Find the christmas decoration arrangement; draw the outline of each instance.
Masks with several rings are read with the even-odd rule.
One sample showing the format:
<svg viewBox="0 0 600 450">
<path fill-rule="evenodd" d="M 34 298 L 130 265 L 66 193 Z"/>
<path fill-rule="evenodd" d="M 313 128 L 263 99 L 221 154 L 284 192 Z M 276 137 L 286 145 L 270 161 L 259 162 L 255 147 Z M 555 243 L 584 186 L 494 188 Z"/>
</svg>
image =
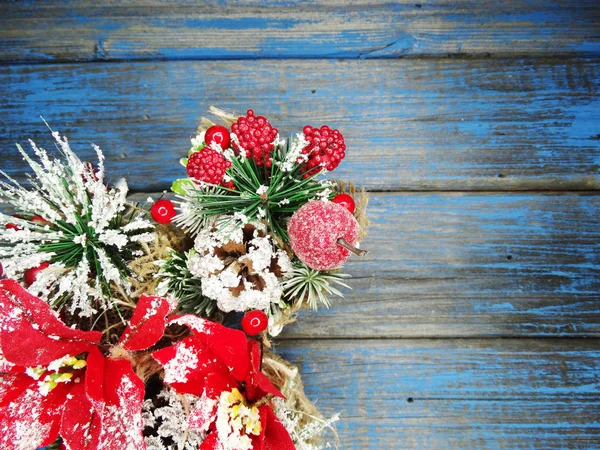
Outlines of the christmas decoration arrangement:
<svg viewBox="0 0 600 450">
<path fill-rule="evenodd" d="M 352 254 L 365 255 L 358 245 L 369 227 L 365 212 L 368 196 L 347 183 L 329 181 L 326 177 L 345 157 L 346 145 L 339 130 L 310 126 L 285 141 L 267 119 L 250 110 L 240 118 L 211 107 L 221 124 L 204 119 L 186 157 L 181 160 L 186 176 L 173 182 L 172 193 L 140 204 L 130 201 L 126 180 L 107 185 L 102 151 L 94 145 L 97 161 L 81 161 L 61 134 L 52 131 L 58 151 L 54 156 L 30 142 L 32 151 L 16 146 L 32 171 L 26 186 L 0 172 L 0 307 L 0 448 L 8 450 L 62 449 L 157 450 L 314 450 L 333 446 L 321 436 L 339 417 L 324 418 L 305 395 L 298 369 L 275 354 L 271 342 L 287 324 L 295 322 L 299 309 L 329 307 L 332 296 L 343 297 L 340 287 L 349 287 L 342 266 Z"/>
</svg>

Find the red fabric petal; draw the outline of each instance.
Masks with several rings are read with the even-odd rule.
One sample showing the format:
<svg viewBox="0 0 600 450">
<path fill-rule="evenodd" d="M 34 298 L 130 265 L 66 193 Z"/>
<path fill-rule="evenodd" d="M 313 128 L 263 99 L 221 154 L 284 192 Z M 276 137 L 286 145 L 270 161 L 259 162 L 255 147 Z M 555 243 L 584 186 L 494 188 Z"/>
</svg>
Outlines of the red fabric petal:
<svg viewBox="0 0 600 450">
<path fill-rule="evenodd" d="M 24 368 L 15 365 L 5 360 L 0 348 L 0 373 L 17 372 L 22 372 Z"/>
<path fill-rule="evenodd" d="M 152 296 L 142 295 L 138 303 L 130 322 L 124 332 L 119 342 L 124 349 L 133 351 L 144 350 L 152 346 L 163 336 L 166 323 L 166 316 L 171 312 L 172 307 L 168 300 L 164 298 Z"/>
<path fill-rule="evenodd" d="M 261 364 L 262 353 L 259 342 L 252 340 L 248 340 L 248 352 L 250 356 L 250 369 L 246 381 L 246 396 L 251 401 L 258 401 L 268 394 L 284 398 L 283 394 L 274 386 L 267 376 L 262 373 L 260 368 Z"/>
<path fill-rule="evenodd" d="M 187 326 L 193 330 L 198 338 L 227 366 L 234 377 L 239 381 L 245 380 L 248 372 L 249 364 L 247 352 L 247 339 L 245 334 L 241 331 L 225 327 L 221 324 L 197 317 L 193 315 L 181 315 L 173 318 L 168 322 Z"/>
<path fill-rule="evenodd" d="M 87 332 L 69 328 L 56 317 L 50 307 L 40 299 L 30 294 L 13 280 L 1 280 L 0 285 L 0 346 L 6 360 L 11 363 L 28 367 L 44 366 L 55 360 L 68 354 L 75 355 L 88 350 L 92 346 L 100 341 L 103 333 L 97 332 Z"/>
<path fill-rule="evenodd" d="M 266 417 L 266 424 L 264 436 L 264 441 L 266 450 L 294 450 L 296 449 L 292 439 L 285 427 L 281 423 L 274 413 L 268 405 L 263 405 L 260 409 L 262 419 L 263 413 Z"/>
<path fill-rule="evenodd" d="M 211 373 L 205 378 L 205 382 L 204 386 L 206 395 L 212 399 L 219 399 L 221 393 L 225 392 L 229 392 L 233 389 L 238 387 L 238 384 L 229 374 L 215 373 Z"/>
<path fill-rule="evenodd" d="M 141 450 L 146 448 L 142 434 L 144 426 L 141 412 L 144 395 L 144 385 L 142 381 L 134 372 L 129 361 L 122 359 L 106 359 L 104 370 L 104 388 L 105 408 L 102 420 L 102 431 L 98 448 L 105 450 Z"/>
<path fill-rule="evenodd" d="M 44 397 L 37 389 L 37 384 L 26 390 L 14 401 L 0 408 L 0 448 L 7 450 L 44 447 L 52 443 L 58 436 L 60 421 L 67 395 L 72 387 L 70 384 L 60 384 Z"/>
<path fill-rule="evenodd" d="M 202 443 L 199 448 L 199 450 L 216 450 L 218 449 L 217 444 L 218 446 L 219 442 L 216 431 L 211 433 L 207 437 Z"/>
<path fill-rule="evenodd" d="M 96 347 L 90 349 L 90 351 L 87 357 L 87 365 L 85 375 L 85 393 L 89 402 L 94 408 L 99 416 L 102 415 L 104 408 L 104 392 L 103 388 L 104 384 L 104 371 L 105 359 L 101 352 Z"/>
<path fill-rule="evenodd" d="M 270 409 L 266 405 L 262 405 L 264 406 L 259 407 L 259 414 L 261 425 L 261 431 L 259 436 L 251 436 L 252 444 L 252 450 L 265 450 L 265 434 L 267 423 L 267 417 L 265 411 L 264 413 L 264 408 Z"/>
<path fill-rule="evenodd" d="M 164 382 L 180 393 L 187 393 L 202 396 L 205 388 L 205 379 L 213 372 L 228 380 L 229 385 L 237 385 L 226 366 L 215 355 L 198 336 L 191 336 L 180 341 L 174 345 L 152 353 L 153 357 L 162 364 L 165 372 Z"/>
<path fill-rule="evenodd" d="M 206 432 L 210 429 L 216 418 L 216 413 L 218 406 L 218 401 L 222 392 L 229 392 L 235 387 L 237 387 L 237 383 L 232 377 L 228 375 L 224 378 L 221 374 L 213 373 L 206 377 L 203 394 L 190 414 L 188 422 L 189 426 L 197 432 Z"/>
<path fill-rule="evenodd" d="M 37 389 L 37 382 L 32 378 L 30 376 L 23 373 L 5 373 L 0 376 L 0 406 L 3 406 L 11 402 L 20 396 L 28 388 L 33 384 L 32 389 Z"/>
<path fill-rule="evenodd" d="M 98 448 L 101 425 L 101 421 L 100 417 L 88 399 L 85 392 L 85 385 L 79 382 L 71 391 L 66 404 L 61 423 L 60 434 L 70 450 L 93 450 Z"/>
</svg>

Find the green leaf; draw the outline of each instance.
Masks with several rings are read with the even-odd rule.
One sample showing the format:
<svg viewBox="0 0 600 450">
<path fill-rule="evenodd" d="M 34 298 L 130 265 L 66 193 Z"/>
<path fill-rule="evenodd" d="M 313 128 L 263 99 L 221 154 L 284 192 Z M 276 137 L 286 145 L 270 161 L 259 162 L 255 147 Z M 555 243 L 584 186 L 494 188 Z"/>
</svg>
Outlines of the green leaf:
<svg viewBox="0 0 600 450">
<path fill-rule="evenodd" d="M 176 180 L 172 183 L 171 190 L 175 193 L 181 195 L 185 195 L 186 191 L 186 189 L 190 187 L 191 185 L 193 188 L 193 183 L 190 179 L 186 178 Z"/>
</svg>

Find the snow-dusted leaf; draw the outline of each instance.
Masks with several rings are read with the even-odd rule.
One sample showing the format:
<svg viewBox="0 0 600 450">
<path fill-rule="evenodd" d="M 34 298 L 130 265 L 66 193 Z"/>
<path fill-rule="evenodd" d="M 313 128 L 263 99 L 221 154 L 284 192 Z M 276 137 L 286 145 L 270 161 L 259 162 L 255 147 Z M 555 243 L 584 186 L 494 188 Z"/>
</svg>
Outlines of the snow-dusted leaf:
<svg viewBox="0 0 600 450">
<path fill-rule="evenodd" d="M 66 355 L 76 355 L 88 350 L 101 340 L 102 333 L 91 331 L 87 332 L 69 328 L 55 316 L 50 307 L 43 301 L 29 293 L 13 280 L 1 280 L 0 285 L 0 346 L 5 359 L 11 363 L 27 367 L 34 367 L 42 365 L 47 365 L 53 361 Z"/>
<path fill-rule="evenodd" d="M 0 407 L 8 404 L 18 398 L 32 383 L 32 378 L 24 373 L 3 373 L 0 377 Z"/>
<path fill-rule="evenodd" d="M 165 372 L 164 381 L 178 392 L 202 396 L 205 390 L 206 378 L 212 373 L 223 374 L 227 379 L 228 386 L 236 386 L 236 380 L 230 375 L 227 366 L 196 336 L 191 336 L 172 346 L 153 352 L 153 357 L 162 364 Z"/>
<path fill-rule="evenodd" d="M 284 398 L 283 394 L 274 386 L 267 376 L 260 371 L 262 353 L 258 342 L 253 340 L 248 340 L 248 352 L 250 356 L 250 369 L 246 381 L 246 395 L 249 400 L 254 401 L 259 400 L 268 394 Z"/>
<path fill-rule="evenodd" d="M 86 396 L 85 387 L 83 383 L 79 383 L 72 389 L 65 405 L 65 409 L 61 423 L 60 434 L 70 450 L 97 450 L 99 441 L 101 426 L 101 417 Z"/>
<path fill-rule="evenodd" d="M 296 448 L 289 433 L 276 416 L 268 405 L 264 405 L 260 407 L 261 417 L 261 423 L 263 417 L 266 417 L 266 424 L 263 425 L 264 429 L 264 444 L 266 450 L 296 450 Z"/>
<path fill-rule="evenodd" d="M 129 350 L 144 350 L 155 344 L 163 335 L 166 322 L 166 317 L 171 311 L 173 307 L 172 303 L 164 298 L 153 296 L 142 295 L 140 298 L 130 322 L 124 332 L 119 342 L 124 349 Z"/>
<path fill-rule="evenodd" d="M 221 448 L 220 445 L 216 432 L 214 432 L 208 435 L 208 436 L 202 443 L 199 450 L 218 450 Z"/>
<path fill-rule="evenodd" d="M 0 447 L 4 450 L 31 450 L 51 444 L 57 438 L 60 425 L 60 420 L 66 396 L 70 390 L 70 386 L 62 385 L 57 386 L 50 394 L 43 396 L 37 388 L 35 382 L 30 388 L 25 390 L 17 399 L 0 408 Z"/>
<path fill-rule="evenodd" d="M 249 360 L 247 350 L 247 339 L 245 334 L 241 331 L 225 327 L 221 324 L 204 319 L 191 315 L 182 315 L 173 318 L 168 322 L 188 326 L 195 332 L 195 336 L 223 362 L 227 366 L 234 377 L 239 381 L 244 380 L 248 374 L 249 364 Z"/>
<path fill-rule="evenodd" d="M 143 429 L 142 408 L 144 396 L 144 383 L 134 372 L 129 361 L 122 359 L 113 360 L 108 358 L 105 362 L 104 379 L 104 393 L 106 405 L 102 419 L 102 431 L 98 448 L 105 450 L 142 450 L 146 448 L 143 436 Z"/>
<path fill-rule="evenodd" d="M 88 400 L 95 409 L 97 413 L 101 416 L 104 409 L 104 382 L 105 372 L 104 374 L 105 359 L 101 352 L 96 348 L 91 348 L 87 357 L 87 363 L 85 375 L 85 394 Z"/>
</svg>

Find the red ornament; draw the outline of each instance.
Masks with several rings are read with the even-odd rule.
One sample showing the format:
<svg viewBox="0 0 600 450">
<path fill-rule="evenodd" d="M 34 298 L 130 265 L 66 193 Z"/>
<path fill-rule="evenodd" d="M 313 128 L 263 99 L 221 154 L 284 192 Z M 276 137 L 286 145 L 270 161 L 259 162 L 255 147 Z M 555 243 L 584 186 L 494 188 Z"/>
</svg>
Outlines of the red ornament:
<svg viewBox="0 0 600 450">
<path fill-rule="evenodd" d="M 339 204 L 345 208 L 351 213 L 353 214 L 355 210 L 355 202 L 353 198 L 353 197 L 348 194 L 340 193 L 342 194 L 338 194 L 331 200 L 334 204 L 335 203 Z"/>
<path fill-rule="evenodd" d="M 215 125 L 210 127 L 206 131 L 205 136 L 205 140 L 206 144 L 210 146 L 211 143 L 214 142 L 220 146 L 223 150 L 228 148 L 231 142 L 229 130 L 225 127 L 220 125 Z"/>
<path fill-rule="evenodd" d="M 303 154 L 308 155 L 308 159 L 303 168 L 304 178 L 307 178 L 321 171 L 323 168 L 329 171 L 334 170 L 345 156 L 345 152 L 346 148 L 342 134 L 337 130 L 324 125 L 320 128 L 313 128 L 309 126 L 305 126 L 303 130 L 305 137 L 308 143 L 302 151 Z"/>
<path fill-rule="evenodd" d="M 291 248 L 299 259 L 309 267 L 318 270 L 328 270 L 340 266 L 349 258 L 351 251 L 362 256 L 367 252 L 355 248 L 359 235 L 359 224 L 351 213 L 344 207 L 336 203 L 313 200 L 308 202 L 295 212 L 288 224 L 288 232 Z"/>
<path fill-rule="evenodd" d="M 227 169 L 231 166 L 231 162 L 226 160 L 223 155 L 211 148 L 207 147 L 198 152 L 194 152 L 188 159 L 187 172 L 190 177 L 200 181 L 216 185 L 221 184 L 227 187 L 232 188 L 228 183 L 222 182 Z"/>
<path fill-rule="evenodd" d="M 242 327 L 246 334 L 252 336 L 256 335 L 266 330 L 268 326 L 268 317 L 263 311 L 259 310 L 254 310 L 246 313 L 242 320 Z"/>
<path fill-rule="evenodd" d="M 245 156 L 249 158 L 252 157 L 259 166 L 265 164 L 267 168 L 271 168 L 271 154 L 274 149 L 273 143 L 278 135 L 278 130 L 271 125 L 263 116 L 254 117 L 254 110 L 248 110 L 246 117 L 239 117 L 237 122 L 232 125 L 232 130 L 238 138 L 240 144 L 232 143 L 235 149 L 245 151 Z"/>
<path fill-rule="evenodd" d="M 152 206 L 150 210 L 151 216 L 157 223 L 162 224 L 167 224 L 171 222 L 176 213 L 174 205 L 170 200 L 160 199 L 155 202 Z"/>
<path fill-rule="evenodd" d="M 44 270 L 49 267 L 50 263 L 48 262 L 42 262 L 39 266 L 29 269 L 24 272 L 24 281 L 27 287 L 32 285 L 36 280 L 39 274 Z"/>
</svg>

